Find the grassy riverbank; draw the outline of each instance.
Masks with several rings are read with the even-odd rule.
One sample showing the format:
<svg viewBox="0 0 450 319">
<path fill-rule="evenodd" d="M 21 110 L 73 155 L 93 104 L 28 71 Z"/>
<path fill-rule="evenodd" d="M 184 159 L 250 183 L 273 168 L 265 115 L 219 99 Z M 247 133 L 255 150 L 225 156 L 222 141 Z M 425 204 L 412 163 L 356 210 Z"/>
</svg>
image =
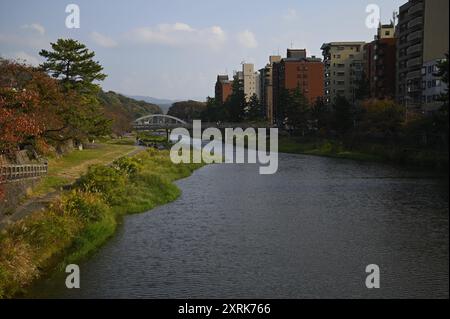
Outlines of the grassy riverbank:
<svg viewBox="0 0 450 319">
<path fill-rule="evenodd" d="M 351 147 L 340 141 L 325 139 L 308 139 L 298 138 L 280 137 L 279 144 L 279 152 L 295 154 L 300 154 L 320 156 L 349 159 L 361 161 L 382 162 L 405 166 L 438 170 L 448 174 L 448 153 L 437 152 L 429 149 L 410 149 L 400 146 L 386 145 L 369 143 L 357 146 Z"/>
<path fill-rule="evenodd" d="M 39 183 L 33 190 L 33 195 L 42 195 L 59 189 L 64 186 L 72 183 L 83 174 L 87 171 L 88 167 L 92 165 L 108 164 L 118 158 L 126 155 L 138 149 L 132 144 L 121 144 L 122 140 L 114 140 L 114 145 L 112 141 L 99 144 L 94 148 L 81 151 L 76 150 L 61 157 L 49 158 L 49 172 Z M 129 141 L 124 139 L 123 141 Z"/>
<path fill-rule="evenodd" d="M 196 164 L 175 165 L 170 160 L 168 151 L 147 150 L 138 154 L 131 158 L 122 158 L 114 162 L 112 166 L 98 165 L 91 166 L 86 173 L 77 181 L 72 190 L 62 194 L 47 211 L 37 212 L 11 226 L 0 234 L 0 297 L 7 298 L 21 293 L 27 286 L 47 272 L 57 267 L 63 268 L 67 265 L 87 256 L 103 244 L 114 232 L 118 223 L 123 215 L 143 212 L 174 200 L 180 195 L 180 191 L 172 181 L 187 177 L 202 165 Z"/>
</svg>

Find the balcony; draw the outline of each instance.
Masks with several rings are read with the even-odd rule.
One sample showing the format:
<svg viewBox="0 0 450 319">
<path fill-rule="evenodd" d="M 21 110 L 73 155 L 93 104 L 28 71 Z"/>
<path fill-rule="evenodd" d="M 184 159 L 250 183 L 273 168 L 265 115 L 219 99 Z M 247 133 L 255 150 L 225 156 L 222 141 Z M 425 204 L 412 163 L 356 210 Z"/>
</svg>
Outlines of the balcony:
<svg viewBox="0 0 450 319">
<path fill-rule="evenodd" d="M 409 68 L 422 66 L 422 59 L 420 58 L 416 58 L 409 60 L 407 63 L 407 67 Z"/>
<path fill-rule="evenodd" d="M 408 23 L 408 29 L 411 29 L 417 26 L 419 26 L 423 25 L 423 17 L 418 17 L 414 19 Z"/>
<path fill-rule="evenodd" d="M 421 40 L 423 36 L 423 35 L 422 31 L 416 31 L 414 32 L 409 35 L 408 34 L 407 41 L 409 42 L 417 40 Z"/>
<path fill-rule="evenodd" d="M 419 3 L 411 7 L 408 11 L 408 15 L 410 15 L 410 16 L 423 11 L 424 7 L 423 3 Z"/>
<path fill-rule="evenodd" d="M 406 77 L 406 79 L 407 81 L 412 80 L 421 79 L 422 77 L 421 70 L 419 70 L 417 71 L 409 72 Z"/>
<path fill-rule="evenodd" d="M 411 54 L 421 53 L 422 51 L 422 44 L 415 44 L 417 45 L 410 46 L 407 50 L 407 55 L 413 55 Z"/>
</svg>

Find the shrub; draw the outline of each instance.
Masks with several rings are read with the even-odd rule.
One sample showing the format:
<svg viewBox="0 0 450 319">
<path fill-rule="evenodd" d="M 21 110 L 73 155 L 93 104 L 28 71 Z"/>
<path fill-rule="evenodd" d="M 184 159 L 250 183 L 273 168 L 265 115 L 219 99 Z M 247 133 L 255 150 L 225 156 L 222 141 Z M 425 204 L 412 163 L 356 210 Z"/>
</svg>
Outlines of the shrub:
<svg viewBox="0 0 450 319">
<path fill-rule="evenodd" d="M 87 222 L 93 222 L 100 221 L 109 212 L 109 208 L 99 195 L 87 192 L 83 192 L 78 190 L 79 191 L 74 191 L 62 197 L 61 203 L 64 213 L 73 215 L 82 219 Z"/>
<path fill-rule="evenodd" d="M 127 176 L 120 171 L 112 167 L 97 165 L 95 165 L 90 167 L 87 173 L 81 177 L 77 184 L 81 190 L 92 193 L 99 193 L 111 204 L 119 203 L 123 199 L 123 194 L 127 180 Z"/>
<path fill-rule="evenodd" d="M 141 160 L 137 158 L 123 157 L 113 162 L 113 167 L 119 171 L 129 176 L 132 176 L 137 174 L 142 168 L 142 160 Z"/>
</svg>

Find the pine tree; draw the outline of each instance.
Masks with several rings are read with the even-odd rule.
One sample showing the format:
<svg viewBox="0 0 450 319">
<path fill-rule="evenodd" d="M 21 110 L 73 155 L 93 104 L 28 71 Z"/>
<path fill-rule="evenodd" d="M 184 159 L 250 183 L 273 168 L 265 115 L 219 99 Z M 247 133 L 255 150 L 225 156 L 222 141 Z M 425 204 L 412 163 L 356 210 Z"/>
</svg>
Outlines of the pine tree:
<svg viewBox="0 0 450 319">
<path fill-rule="evenodd" d="M 68 100 L 72 101 L 73 105 L 70 111 L 64 110 L 63 118 L 64 118 L 63 128 L 71 130 L 73 138 L 91 137 L 103 135 L 111 131 L 111 121 L 106 118 L 97 98 L 100 88 L 100 86 L 94 82 L 103 80 L 108 76 L 102 73 L 103 68 L 98 62 L 93 60 L 95 53 L 89 50 L 84 44 L 72 39 L 58 39 L 56 43 L 51 43 L 52 51 L 42 50 L 39 54 L 47 60 L 41 65 L 41 69 L 59 81 Z"/>
<path fill-rule="evenodd" d="M 88 50 L 84 44 L 72 39 L 58 39 L 56 43 L 50 43 L 53 51 L 41 50 L 39 54 L 48 60 L 40 66 L 42 69 L 53 77 L 60 80 L 63 86 L 66 90 L 75 89 L 78 93 L 87 94 L 97 93 L 100 87 L 93 82 L 103 80 L 108 76 L 102 73 L 103 68 L 98 62 L 93 60 L 95 53 Z"/>
</svg>

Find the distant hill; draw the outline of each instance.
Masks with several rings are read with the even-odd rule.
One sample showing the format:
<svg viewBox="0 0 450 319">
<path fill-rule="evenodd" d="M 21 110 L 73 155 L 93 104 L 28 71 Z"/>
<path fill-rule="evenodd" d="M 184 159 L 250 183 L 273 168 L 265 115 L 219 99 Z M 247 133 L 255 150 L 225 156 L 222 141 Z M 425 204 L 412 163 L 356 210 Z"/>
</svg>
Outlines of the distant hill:
<svg viewBox="0 0 450 319">
<path fill-rule="evenodd" d="M 127 96 L 129 97 L 136 100 L 139 100 L 158 105 L 170 105 L 174 103 L 175 102 L 180 101 L 178 100 L 163 99 L 146 96 Z"/>
<path fill-rule="evenodd" d="M 190 100 L 188 101 L 182 101 L 173 103 L 168 112 L 168 116 L 169 115 L 182 119 L 186 121 L 192 121 L 190 120 L 200 119 L 202 113 L 206 108 L 206 103 Z"/>
<path fill-rule="evenodd" d="M 98 96 L 99 101 L 104 108 L 106 116 L 113 120 L 113 132 L 120 134 L 130 130 L 132 121 L 140 117 L 151 114 L 161 114 L 163 113 L 161 109 L 158 105 L 141 100 L 137 100 L 111 91 L 107 92 L 102 92 Z"/>
</svg>

